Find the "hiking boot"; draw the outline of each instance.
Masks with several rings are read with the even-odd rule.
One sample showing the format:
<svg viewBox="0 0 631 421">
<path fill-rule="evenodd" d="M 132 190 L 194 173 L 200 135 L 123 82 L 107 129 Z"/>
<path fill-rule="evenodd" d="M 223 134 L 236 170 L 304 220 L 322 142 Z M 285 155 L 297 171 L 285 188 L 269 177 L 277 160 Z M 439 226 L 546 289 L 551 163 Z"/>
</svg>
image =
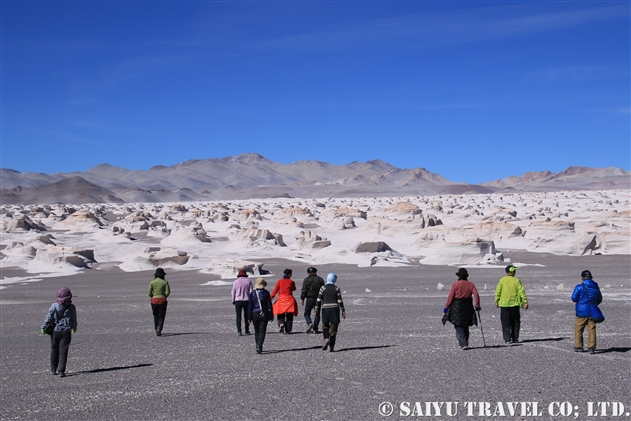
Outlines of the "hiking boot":
<svg viewBox="0 0 631 421">
<path fill-rule="evenodd" d="M 329 340 L 329 350 L 330 352 L 334 352 L 334 349 L 336 340 L 336 336 L 331 336 Z"/>
<path fill-rule="evenodd" d="M 247 335 L 251 335 L 251 332 L 248 330 L 246 330 L 245 334 Z"/>
<path fill-rule="evenodd" d="M 596 353 L 595 348 L 590 348 L 588 349 L 590 354 L 594 354 Z"/>
<path fill-rule="evenodd" d="M 575 347 L 574 350 L 575 352 L 580 353 L 584 352 L 586 351 L 582 348 Z"/>
<path fill-rule="evenodd" d="M 61 371 L 59 373 L 59 377 L 65 377 L 65 372 Z"/>
<path fill-rule="evenodd" d="M 156 336 L 162 336 L 161 331 L 162 330 L 156 329 Z"/>
<path fill-rule="evenodd" d="M 281 324 L 279 328 L 279 333 L 285 333 L 285 326 Z"/>
<path fill-rule="evenodd" d="M 256 351 L 257 354 L 261 354 L 262 353 L 262 349 L 261 348 L 257 348 Z"/>
<path fill-rule="evenodd" d="M 54 375 L 58 375 L 58 372 L 56 370 L 52 369 L 51 370 L 51 374 Z"/>
<path fill-rule="evenodd" d="M 310 323 L 306 331 L 307 334 L 312 333 L 314 329 L 313 328 L 313 323 Z"/>
<path fill-rule="evenodd" d="M 322 348 L 323 351 L 326 351 L 328 348 L 330 343 L 329 340 L 327 340 Z"/>
</svg>

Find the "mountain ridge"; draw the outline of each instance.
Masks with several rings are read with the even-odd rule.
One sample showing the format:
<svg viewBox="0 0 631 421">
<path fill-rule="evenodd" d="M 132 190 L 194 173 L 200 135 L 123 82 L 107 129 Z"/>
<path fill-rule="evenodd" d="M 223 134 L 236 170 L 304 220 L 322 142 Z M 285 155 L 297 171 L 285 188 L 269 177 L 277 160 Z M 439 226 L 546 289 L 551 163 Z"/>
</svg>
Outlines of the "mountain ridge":
<svg viewBox="0 0 631 421">
<path fill-rule="evenodd" d="M 73 203 L 106 202 L 156 202 L 241 199 L 285 196 L 310 198 L 315 197 L 432 195 L 437 194 L 476 194 L 500 192 L 577 190 L 631 188 L 631 172 L 616 167 L 600 168 L 572 166 L 558 173 L 548 171 L 528 172 L 519 176 L 512 176 L 477 185 L 453 182 L 422 167 L 401 169 L 379 159 L 362 162 L 354 161 L 348 164 L 338 165 L 316 160 L 302 160 L 286 164 L 272 161 L 255 152 L 234 156 L 221 158 L 192 159 L 169 166 L 156 165 L 147 170 L 131 170 L 103 163 L 82 172 L 58 173 L 50 174 L 30 172 L 23 173 L 9 168 L 0 168 L 1 187 L 0 198 L 3 204 L 29 204 L 48 201 Z"/>
</svg>

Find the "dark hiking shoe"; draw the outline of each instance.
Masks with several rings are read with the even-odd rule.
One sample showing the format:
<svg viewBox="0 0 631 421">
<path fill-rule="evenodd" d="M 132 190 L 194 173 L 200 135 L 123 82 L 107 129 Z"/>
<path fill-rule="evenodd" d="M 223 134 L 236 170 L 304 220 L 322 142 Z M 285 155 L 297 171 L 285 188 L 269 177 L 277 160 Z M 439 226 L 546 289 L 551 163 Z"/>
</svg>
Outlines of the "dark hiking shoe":
<svg viewBox="0 0 631 421">
<path fill-rule="evenodd" d="M 313 327 L 313 323 L 310 323 L 306 331 L 307 334 L 312 333 L 314 331 Z"/>
<path fill-rule="evenodd" d="M 157 329 L 156 332 L 156 336 L 162 336 L 161 331 L 162 330 Z"/>
<path fill-rule="evenodd" d="M 322 348 L 323 351 L 326 351 L 328 349 L 329 345 L 329 341 L 327 341 Z"/>
<path fill-rule="evenodd" d="M 589 353 L 591 354 L 595 354 L 596 352 L 595 348 L 589 348 Z"/>
<path fill-rule="evenodd" d="M 285 327 L 284 325 L 280 325 L 279 329 L 279 333 L 285 333 Z"/>
<path fill-rule="evenodd" d="M 59 377 L 64 377 L 66 376 L 65 373 L 66 372 L 60 371 L 59 373 Z"/>
<path fill-rule="evenodd" d="M 58 372 L 55 370 L 51 369 L 51 374 L 54 375 L 58 375 Z"/>
<path fill-rule="evenodd" d="M 576 347 L 575 346 L 574 351 L 578 353 L 582 353 L 586 351 L 582 348 L 578 348 Z"/>
<path fill-rule="evenodd" d="M 262 349 L 258 348 L 257 350 L 256 348 L 256 353 L 259 354 L 263 353 L 262 352 Z"/>
</svg>

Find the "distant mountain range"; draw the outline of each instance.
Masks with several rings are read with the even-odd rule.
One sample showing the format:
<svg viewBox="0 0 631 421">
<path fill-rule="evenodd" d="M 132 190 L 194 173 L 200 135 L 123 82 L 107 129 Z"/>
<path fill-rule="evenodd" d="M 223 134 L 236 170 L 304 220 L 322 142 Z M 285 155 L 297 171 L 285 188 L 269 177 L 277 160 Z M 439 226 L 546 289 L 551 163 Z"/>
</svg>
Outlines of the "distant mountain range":
<svg viewBox="0 0 631 421">
<path fill-rule="evenodd" d="M 559 173 L 549 171 L 528 173 L 477 185 L 452 182 L 423 168 L 400 169 L 380 160 L 337 165 L 319 161 L 298 161 L 287 165 L 271 161 L 258 154 L 244 154 L 239 156 L 216 159 L 189 160 L 173 166 L 154 166 L 147 171 L 133 170 L 102 164 L 84 172 L 46 174 L 29 172 L 24 173 L 10 169 L 0 169 L 0 200 L 2 204 L 175 202 L 184 201 L 285 197 L 348 197 L 486 193 L 501 192 L 532 191 L 585 190 L 631 188 L 631 172 L 612 167 L 608 168 L 571 167 Z"/>
</svg>

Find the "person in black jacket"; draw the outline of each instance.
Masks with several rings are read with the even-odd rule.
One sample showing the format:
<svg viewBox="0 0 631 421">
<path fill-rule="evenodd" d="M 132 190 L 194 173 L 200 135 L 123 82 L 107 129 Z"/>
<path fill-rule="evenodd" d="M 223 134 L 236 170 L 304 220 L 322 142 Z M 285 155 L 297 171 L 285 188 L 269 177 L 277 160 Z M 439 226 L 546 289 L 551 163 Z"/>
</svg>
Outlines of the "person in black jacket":
<svg viewBox="0 0 631 421">
<path fill-rule="evenodd" d="M 475 312 L 480 310 L 480 299 L 479 294 L 474 284 L 468 280 L 469 274 L 465 268 L 460 268 L 456 274 L 458 281 L 452 284 L 445 307 L 443 311 L 447 314 L 447 320 L 454 325 L 458 342 L 461 349 L 465 350 L 469 349 L 468 341 L 469 339 L 469 327 L 473 325 L 477 325 L 477 318 Z M 473 295 L 475 302 L 475 308 L 472 299 Z"/>
<path fill-rule="evenodd" d="M 274 319 L 270 294 L 265 288 L 267 284 L 263 278 L 258 278 L 256 281 L 254 290 L 249 294 L 248 309 L 247 314 L 248 322 L 254 325 L 256 349 L 257 354 L 261 354 L 266 334 L 266 330 L 268 322 Z"/>
<path fill-rule="evenodd" d="M 311 312 L 314 309 L 320 288 L 326 284 L 323 279 L 317 275 L 317 269 L 314 267 L 309 267 L 307 271 L 309 275 L 304 279 L 301 291 L 301 304 L 305 306 L 304 313 L 305 320 L 308 326 L 306 333 L 313 333 L 318 334 L 319 332 L 318 328 L 320 320 L 319 316 L 316 314 L 312 323 Z M 305 298 L 306 300 L 306 307 L 305 304 Z"/>
<path fill-rule="evenodd" d="M 340 289 L 335 284 L 337 279 L 337 275 L 333 273 L 329 273 L 327 277 L 327 284 L 320 289 L 316 303 L 316 310 L 315 308 L 316 318 L 322 309 L 322 318 L 324 343 L 323 350 L 333 352 L 335 346 L 338 328 L 340 321 L 340 311 L 345 320 L 346 315 Z"/>
</svg>

